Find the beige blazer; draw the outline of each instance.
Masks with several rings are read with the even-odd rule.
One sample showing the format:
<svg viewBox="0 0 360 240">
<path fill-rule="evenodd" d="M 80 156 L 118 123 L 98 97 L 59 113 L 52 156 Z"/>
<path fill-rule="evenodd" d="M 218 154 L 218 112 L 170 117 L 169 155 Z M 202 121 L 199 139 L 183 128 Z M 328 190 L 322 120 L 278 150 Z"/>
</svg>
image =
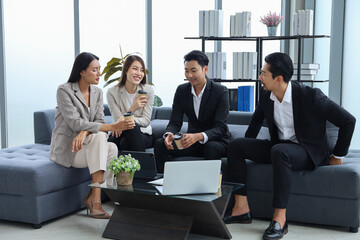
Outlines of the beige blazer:
<svg viewBox="0 0 360 240">
<path fill-rule="evenodd" d="M 134 112 L 135 123 L 139 125 L 141 132 L 151 135 L 152 133 L 152 129 L 150 123 L 152 110 L 154 99 L 154 90 L 152 86 L 148 84 L 143 85 L 141 84 L 137 86 L 137 91 L 140 90 L 146 91 L 148 96 L 147 103 L 145 106 L 139 109 Z M 126 95 L 126 91 L 125 87 L 120 87 L 116 85 L 107 90 L 107 99 L 109 108 L 112 116 L 115 122 L 128 111 L 126 102 L 127 100 Z"/>
<path fill-rule="evenodd" d="M 102 90 L 90 84 L 90 114 L 84 98 L 79 89 L 78 83 L 68 83 L 68 82 L 59 86 L 57 92 L 57 103 L 55 119 L 55 126 L 52 134 L 50 150 L 50 159 L 55 162 L 63 166 L 68 167 L 72 166 L 76 151 L 72 152 L 72 141 L 83 129 L 93 133 L 97 133 L 104 122 L 104 112 Z M 86 138 L 84 143 L 86 145 Z"/>
</svg>

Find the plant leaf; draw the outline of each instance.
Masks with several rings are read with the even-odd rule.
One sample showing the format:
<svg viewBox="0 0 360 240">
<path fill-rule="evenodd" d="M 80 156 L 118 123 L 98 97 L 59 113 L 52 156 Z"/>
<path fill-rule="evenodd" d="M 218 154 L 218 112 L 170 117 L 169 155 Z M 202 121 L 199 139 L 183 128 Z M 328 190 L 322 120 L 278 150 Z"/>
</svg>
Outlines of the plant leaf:
<svg viewBox="0 0 360 240">
<path fill-rule="evenodd" d="M 115 63 L 109 64 L 104 68 L 104 69 L 101 75 L 101 76 L 107 73 L 110 69 L 115 67 L 117 66 L 121 66 L 122 64 L 118 62 L 113 62 Z"/>
<path fill-rule="evenodd" d="M 106 74 L 104 78 L 105 81 L 109 81 L 107 80 L 115 73 L 119 71 L 121 72 L 123 68 L 121 65 L 120 67 L 116 67 L 109 69 L 109 70 Z"/>
<path fill-rule="evenodd" d="M 154 106 L 161 107 L 163 104 L 162 100 L 160 98 L 160 96 L 159 98 L 156 94 L 154 97 Z"/>
<path fill-rule="evenodd" d="M 117 63 L 119 63 L 121 60 L 121 58 L 117 58 L 113 57 L 107 64 L 108 65 L 110 65 L 116 62 Z"/>
<path fill-rule="evenodd" d="M 106 82 L 103 87 L 105 88 L 107 86 L 112 83 L 116 81 L 119 81 L 120 77 L 114 79 L 112 79 Z"/>
</svg>

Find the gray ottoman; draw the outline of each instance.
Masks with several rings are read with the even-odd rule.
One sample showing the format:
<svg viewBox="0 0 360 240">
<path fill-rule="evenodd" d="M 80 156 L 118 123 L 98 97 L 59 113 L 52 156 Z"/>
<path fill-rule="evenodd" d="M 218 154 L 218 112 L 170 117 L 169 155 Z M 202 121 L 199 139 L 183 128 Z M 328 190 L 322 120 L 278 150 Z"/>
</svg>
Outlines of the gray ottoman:
<svg viewBox="0 0 360 240">
<path fill-rule="evenodd" d="M 30 223 L 36 228 L 41 227 L 41 223 L 51 219 L 59 217 L 80 209 L 83 207 L 82 200 L 89 190 L 90 176 L 88 169 L 64 168 L 49 160 L 49 145 L 37 144 L 31 144 L 10 148 L 0 150 L 0 219 Z"/>
</svg>

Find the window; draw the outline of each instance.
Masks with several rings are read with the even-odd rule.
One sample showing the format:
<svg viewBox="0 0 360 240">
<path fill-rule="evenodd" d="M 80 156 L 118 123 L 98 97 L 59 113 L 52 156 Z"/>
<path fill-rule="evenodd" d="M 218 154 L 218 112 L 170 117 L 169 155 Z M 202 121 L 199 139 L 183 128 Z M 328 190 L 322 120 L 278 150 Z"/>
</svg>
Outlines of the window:
<svg viewBox="0 0 360 240">
<path fill-rule="evenodd" d="M 155 94 L 161 98 L 165 106 L 171 106 L 174 94 L 177 86 L 185 82 L 183 58 L 185 54 L 195 49 L 201 50 L 201 40 L 185 40 L 184 37 L 193 37 L 199 35 L 199 10 L 209 10 L 214 8 L 214 0 L 200 0 L 196 1 L 190 0 L 177 1 L 157 0 L 152 2 L 153 6 L 153 82 L 155 86 Z"/>
<path fill-rule="evenodd" d="M 111 58 L 116 57 L 120 57 L 120 44 L 124 56 L 129 53 L 139 52 L 146 63 L 146 51 L 145 47 L 146 43 L 145 18 L 145 0 L 120 1 L 118 0 L 79 0 L 80 22 L 80 52 L 91 52 L 100 58 L 101 69 L 103 69 Z M 102 77 L 98 87 L 102 88 L 105 82 Z M 103 89 L 106 97 L 107 88 L 113 86 L 111 85 Z M 107 102 L 105 96 L 103 102 Z M 114 75 L 115 78 L 121 75 Z"/>
<path fill-rule="evenodd" d="M 211 0 L 191 1 L 192 0 L 176 1 L 157 0 L 153 2 L 153 81 L 155 85 L 155 92 L 163 101 L 165 106 L 171 106 L 174 94 L 178 85 L 184 83 L 184 73 L 183 56 L 190 51 L 196 49 L 201 50 L 201 40 L 185 40 L 184 37 L 195 37 L 199 36 L 199 10 L 209 10 L 214 9 L 215 1 Z M 262 36 L 267 35 L 267 30 L 266 26 L 259 22 L 260 16 L 266 14 L 269 10 L 281 13 L 281 0 L 271 1 L 251 1 L 223 0 L 224 20 L 224 36 L 229 36 L 230 20 L 230 16 L 236 12 L 251 11 L 252 15 L 252 36 Z M 227 53 L 227 78 L 232 78 L 232 52 L 243 51 L 256 51 L 256 46 L 255 42 L 236 42 L 222 41 L 222 51 Z M 270 52 L 279 51 L 280 47 L 280 41 L 269 41 L 264 43 L 264 56 Z M 214 51 L 214 41 L 207 41 L 205 51 Z M 280 34 L 280 28 L 277 33 Z"/>
<path fill-rule="evenodd" d="M 38 110 L 53 108 L 56 106 L 56 94 L 57 86 L 66 81 L 70 73 L 74 55 L 73 16 L 73 0 L 52 0 L 54 1 L 40 0 L 25 1 L 17 0 L 3 0 L 4 14 L 4 26 L 7 94 L 8 145 L 10 147 L 34 142 L 33 135 L 33 113 Z"/>
</svg>

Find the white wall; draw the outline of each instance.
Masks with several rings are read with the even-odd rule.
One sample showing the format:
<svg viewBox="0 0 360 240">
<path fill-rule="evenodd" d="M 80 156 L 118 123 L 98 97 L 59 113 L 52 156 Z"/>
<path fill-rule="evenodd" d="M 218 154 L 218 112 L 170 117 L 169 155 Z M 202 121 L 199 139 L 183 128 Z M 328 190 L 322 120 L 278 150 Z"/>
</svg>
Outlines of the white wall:
<svg viewBox="0 0 360 240">
<path fill-rule="evenodd" d="M 352 141 L 351 148 L 354 149 L 360 149 L 360 110 L 359 106 L 360 98 L 359 89 L 360 74 L 359 70 L 360 42 L 360 33 L 358 24 L 356 20 L 360 11 L 360 1 L 356 0 L 346 0 L 345 19 L 344 42 L 343 70 L 342 100 L 342 106 L 355 116 L 357 120 L 356 126 Z"/>
</svg>

